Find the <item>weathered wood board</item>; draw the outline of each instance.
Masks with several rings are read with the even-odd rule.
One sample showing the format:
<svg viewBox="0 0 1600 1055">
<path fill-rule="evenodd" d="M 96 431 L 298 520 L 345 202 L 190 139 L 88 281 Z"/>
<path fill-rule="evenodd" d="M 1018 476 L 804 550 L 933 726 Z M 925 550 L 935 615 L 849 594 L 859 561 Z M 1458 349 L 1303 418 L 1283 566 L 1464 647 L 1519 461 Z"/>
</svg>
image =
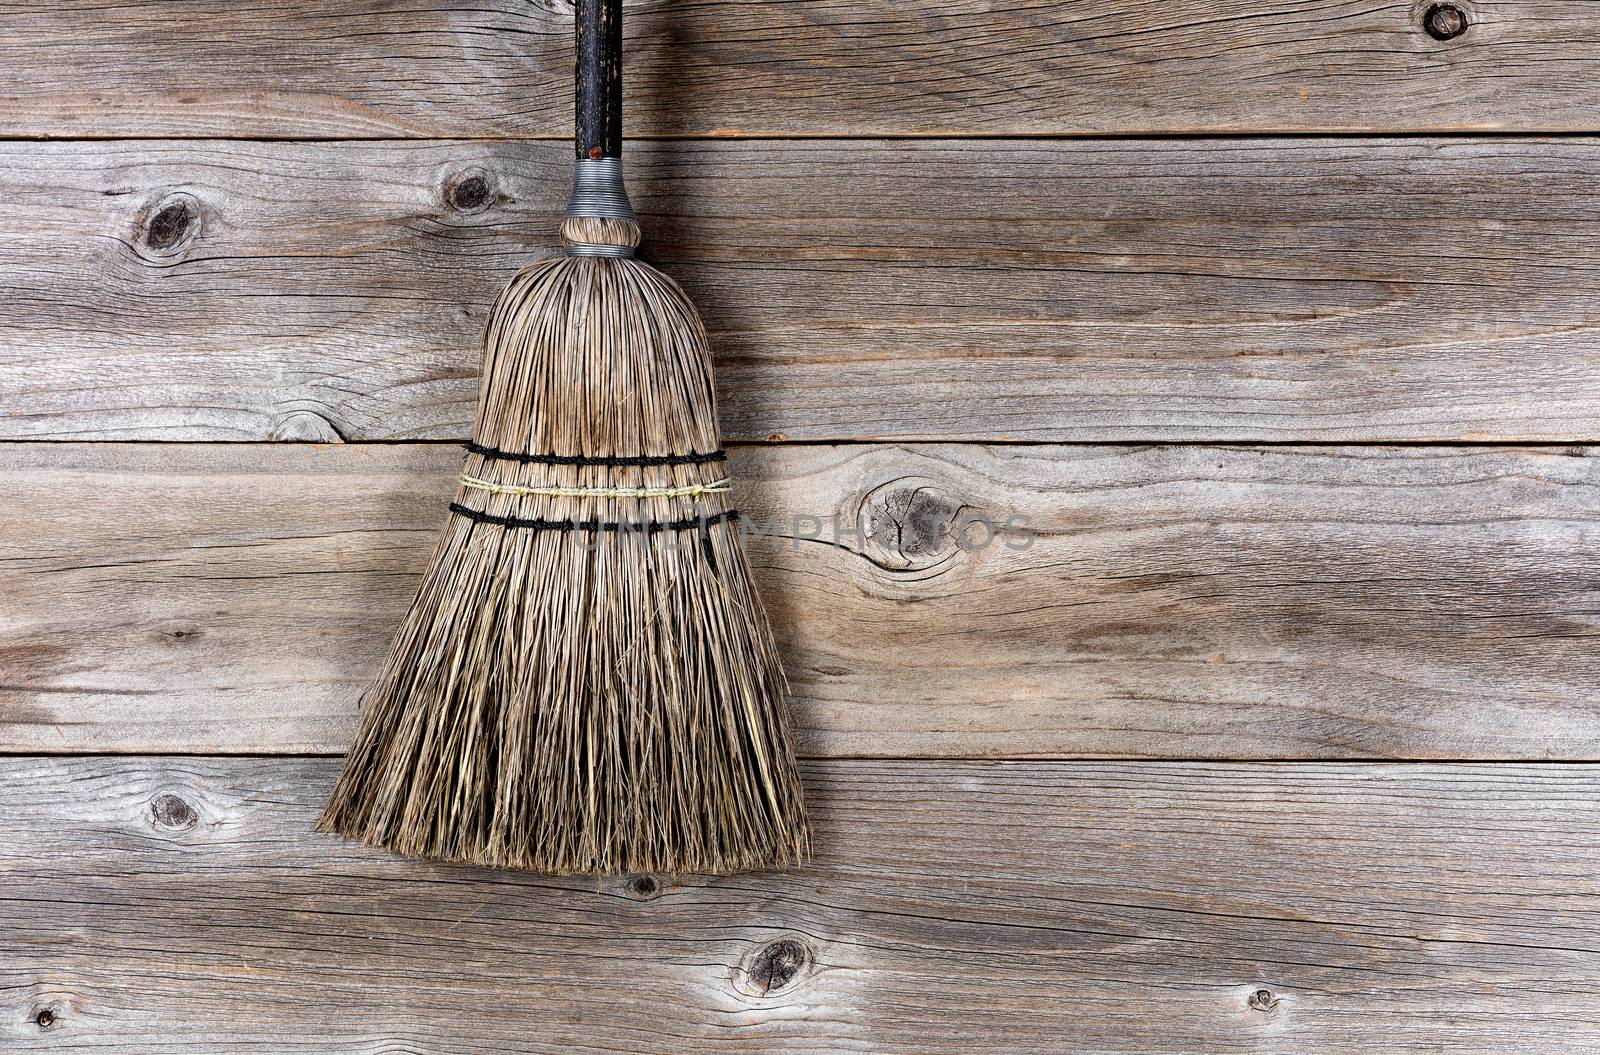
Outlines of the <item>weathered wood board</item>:
<svg viewBox="0 0 1600 1055">
<path fill-rule="evenodd" d="M 883 446 L 735 448 L 732 464 L 760 585 L 779 628 L 807 753 L 838 756 L 1107 756 L 1247 758 L 1600 758 L 1600 546 L 1600 461 L 1590 449 Z M 9 522 L 0 551 L 0 749 L 12 751 L 337 752 L 350 740 L 358 703 L 429 555 L 462 455 L 453 445 L 0 444 L 0 488 Z"/>
<path fill-rule="evenodd" d="M 1594 354 L 1600 297 L 1589 263 L 1600 253 L 1600 145 L 1590 140 L 1182 140 L 1178 141 L 851 143 L 664 143 L 630 152 L 633 194 L 646 219 L 649 257 L 683 280 L 704 311 L 717 350 L 725 430 L 730 437 L 1186 440 L 1595 439 L 1600 436 L 1600 361 Z M 558 143 L 168 143 L 0 143 L 0 278 L 0 437 L 66 439 L 463 438 L 471 424 L 483 318 L 498 288 L 519 267 L 549 250 L 569 176 L 566 149 Z"/>
<path fill-rule="evenodd" d="M 1600 126 L 1600 53 L 1588 4 L 1551 0 L 1460 0 L 1466 31 L 1443 41 L 1428 32 L 1430 0 L 1267 5 L 1251 0 L 1087 0 L 998 4 L 976 0 L 859 0 L 796 4 L 775 0 L 721 0 L 692 4 L 652 0 L 627 4 L 627 125 L 631 135 L 990 135 L 1221 131 L 1519 130 L 1594 131 Z M 179 135 L 342 138 L 382 136 L 569 136 L 571 128 L 571 4 L 565 0 L 487 0 L 469 5 L 351 0 L 286 0 L 252 6 L 190 0 L 182 4 L 2 4 L 0 135 L 85 137 Z"/>
<path fill-rule="evenodd" d="M 835 762 L 807 767 L 819 838 L 818 860 L 800 872 L 722 879 L 653 877 L 561 881 L 401 860 L 308 832 L 338 763 L 327 759 L 0 759 L 8 838 L 0 842 L 0 1043 L 8 1053 L 443 1053 L 863 1052 L 968 1055 L 1051 1053 L 1552 1053 L 1600 1051 L 1600 915 L 1583 909 L 1600 897 L 1600 773 L 1589 767 Z"/>
<path fill-rule="evenodd" d="M 551 251 L 569 168 L 571 1 L 17 4 L 0 1 L 0 850 L 0 1050 L 7 1055 L 483 1055 L 718 1052 L 909 1055 L 1600 1055 L 1600 768 L 1600 729 L 1600 195 L 1600 92 L 1594 3 L 1452 0 L 1466 30 L 1448 40 L 1431 1 L 1332 3 L 628 0 L 627 164 L 651 259 L 685 283 L 713 333 L 726 435 L 731 468 L 790 675 L 818 838 L 818 861 L 786 875 L 556 880 L 402 860 L 309 832 L 339 760 L 356 708 L 429 555 L 461 451 L 472 416 L 487 306 L 516 268 Z"/>
</svg>

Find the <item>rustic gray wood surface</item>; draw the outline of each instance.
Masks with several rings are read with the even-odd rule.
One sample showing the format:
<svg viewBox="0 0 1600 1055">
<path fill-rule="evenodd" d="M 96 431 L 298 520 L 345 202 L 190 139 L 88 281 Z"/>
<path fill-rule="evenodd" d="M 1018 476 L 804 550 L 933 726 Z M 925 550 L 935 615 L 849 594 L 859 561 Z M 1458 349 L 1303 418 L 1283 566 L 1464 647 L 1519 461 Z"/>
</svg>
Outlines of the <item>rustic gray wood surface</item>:
<svg viewBox="0 0 1600 1055">
<path fill-rule="evenodd" d="M 645 219 L 648 256 L 686 284 L 713 331 L 726 435 L 745 438 L 1212 439 L 1593 439 L 1600 434 L 1600 362 L 1593 353 L 1600 302 L 1589 263 L 1600 253 L 1600 146 L 1588 139 L 855 142 L 844 158 L 835 142 L 678 142 L 630 147 L 631 188 Z M 571 161 L 558 143 L 305 144 L 161 142 L 0 143 L 0 271 L 9 285 L 0 310 L 0 437 L 65 439 L 282 439 L 463 438 L 470 427 L 483 318 L 499 287 L 521 266 L 550 251 Z"/>
<path fill-rule="evenodd" d="M 818 860 L 802 872 L 721 879 L 654 877 L 565 881 L 410 862 L 308 832 L 338 763 L 331 759 L 0 759 L 8 838 L 0 841 L 0 1045 L 9 1053 L 460 1053 L 902 1052 L 917 1055 L 1024 1055 L 1028 1053 L 1552 1053 L 1600 1051 L 1600 916 L 1584 908 L 1600 896 L 1600 773 L 1583 766 L 1244 765 L 836 761 L 807 767 L 818 827 Z"/>
<path fill-rule="evenodd" d="M 1600 579 L 1600 462 L 1585 449 L 939 445 L 736 448 L 731 466 L 761 589 L 778 625 L 807 753 L 840 756 L 1113 756 L 1245 758 L 1593 758 L 1600 743 L 1595 585 Z M 351 737 L 360 688 L 371 678 L 430 552 L 463 457 L 455 445 L 0 445 L 0 487 L 10 519 L 0 582 L 7 618 L 0 626 L 0 747 L 33 751 L 336 752 Z"/>
<path fill-rule="evenodd" d="M 1430 0 L 1273 4 L 1244 0 L 1086 0 L 1000 4 L 975 0 L 857 0 L 822 3 L 728 0 L 691 4 L 649 0 L 627 5 L 627 116 L 629 135 L 985 135 L 1219 131 L 1522 130 L 1595 131 L 1600 107 L 1600 67 L 1590 3 L 1565 0 L 1460 0 L 1466 31 L 1442 41 L 1429 32 Z M 571 4 L 565 0 L 484 0 L 470 5 L 344 0 L 294 0 L 252 5 L 190 0 L 180 4 L 0 4 L 6 34 L 0 50 L 0 132 L 13 136 L 202 135 L 306 137 L 570 135 Z"/>
<path fill-rule="evenodd" d="M 404 861 L 309 833 L 338 761 L 350 734 L 359 696 L 427 557 L 461 454 L 445 442 L 467 435 L 485 310 L 515 269 L 551 250 L 570 163 L 570 2 L 0 3 L 0 1051 L 25 1055 L 482 1055 L 486 1053 L 1323 1055 L 1600 1053 L 1600 769 L 1600 728 L 1600 361 L 1599 198 L 1600 70 L 1592 4 L 1533 0 L 1262 5 L 1244 0 L 628 2 L 627 159 L 651 259 L 685 282 L 713 330 L 723 414 L 732 460 L 754 560 L 792 676 L 819 836 L 817 862 L 797 874 L 564 881 Z"/>
</svg>

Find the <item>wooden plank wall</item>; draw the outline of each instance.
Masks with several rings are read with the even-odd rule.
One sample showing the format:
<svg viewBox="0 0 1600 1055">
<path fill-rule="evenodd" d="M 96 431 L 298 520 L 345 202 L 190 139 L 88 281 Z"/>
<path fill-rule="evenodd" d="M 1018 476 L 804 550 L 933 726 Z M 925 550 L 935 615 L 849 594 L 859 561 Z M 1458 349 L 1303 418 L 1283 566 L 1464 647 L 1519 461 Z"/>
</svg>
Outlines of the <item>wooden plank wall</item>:
<svg viewBox="0 0 1600 1055">
<path fill-rule="evenodd" d="M 790 669 L 819 833 L 817 862 L 788 874 L 567 881 L 403 861 L 309 833 L 369 676 L 427 555 L 470 420 L 484 310 L 510 273 L 550 248 L 568 169 L 570 3 L 284 0 L 250 5 L 0 4 L 0 1051 L 30 1053 L 1108 1053 L 1600 1052 L 1599 916 L 1600 441 L 1599 60 L 1593 5 L 1552 0 L 980 3 L 969 0 L 629 0 L 628 161 L 650 259 L 683 280 L 706 315 L 752 554 Z"/>
</svg>

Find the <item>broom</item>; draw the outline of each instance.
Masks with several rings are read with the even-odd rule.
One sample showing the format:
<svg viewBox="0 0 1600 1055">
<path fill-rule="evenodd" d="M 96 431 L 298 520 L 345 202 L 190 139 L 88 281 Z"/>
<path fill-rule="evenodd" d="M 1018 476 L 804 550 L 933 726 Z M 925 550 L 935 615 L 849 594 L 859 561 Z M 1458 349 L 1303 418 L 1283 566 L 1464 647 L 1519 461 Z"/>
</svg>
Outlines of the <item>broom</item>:
<svg viewBox="0 0 1600 1055">
<path fill-rule="evenodd" d="M 577 13 L 577 162 L 573 195 L 560 231 L 566 255 L 533 264 L 514 277 L 490 313 L 475 433 L 443 536 L 366 704 L 360 731 L 317 829 L 410 855 L 556 874 L 728 872 L 780 866 L 804 858 L 810 842 L 784 703 L 785 684 L 766 617 L 751 584 L 727 490 L 706 334 L 692 305 L 675 282 L 631 257 L 641 235 L 621 180 L 621 0 L 578 0 Z"/>
</svg>

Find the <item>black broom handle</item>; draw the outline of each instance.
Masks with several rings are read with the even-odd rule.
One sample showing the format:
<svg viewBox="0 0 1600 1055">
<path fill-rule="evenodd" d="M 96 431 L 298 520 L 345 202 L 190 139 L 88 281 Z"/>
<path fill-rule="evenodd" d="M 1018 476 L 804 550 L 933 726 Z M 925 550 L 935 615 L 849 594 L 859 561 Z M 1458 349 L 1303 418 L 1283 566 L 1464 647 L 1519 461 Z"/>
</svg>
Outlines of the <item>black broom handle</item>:
<svg viewBox="0 0 1600 1055">
<path fill-rule="evenodd" d="M 576 0 L 576 156 L 580 159 L 620 158 L 622 142 L 622 0 Z"/>
</svg>

